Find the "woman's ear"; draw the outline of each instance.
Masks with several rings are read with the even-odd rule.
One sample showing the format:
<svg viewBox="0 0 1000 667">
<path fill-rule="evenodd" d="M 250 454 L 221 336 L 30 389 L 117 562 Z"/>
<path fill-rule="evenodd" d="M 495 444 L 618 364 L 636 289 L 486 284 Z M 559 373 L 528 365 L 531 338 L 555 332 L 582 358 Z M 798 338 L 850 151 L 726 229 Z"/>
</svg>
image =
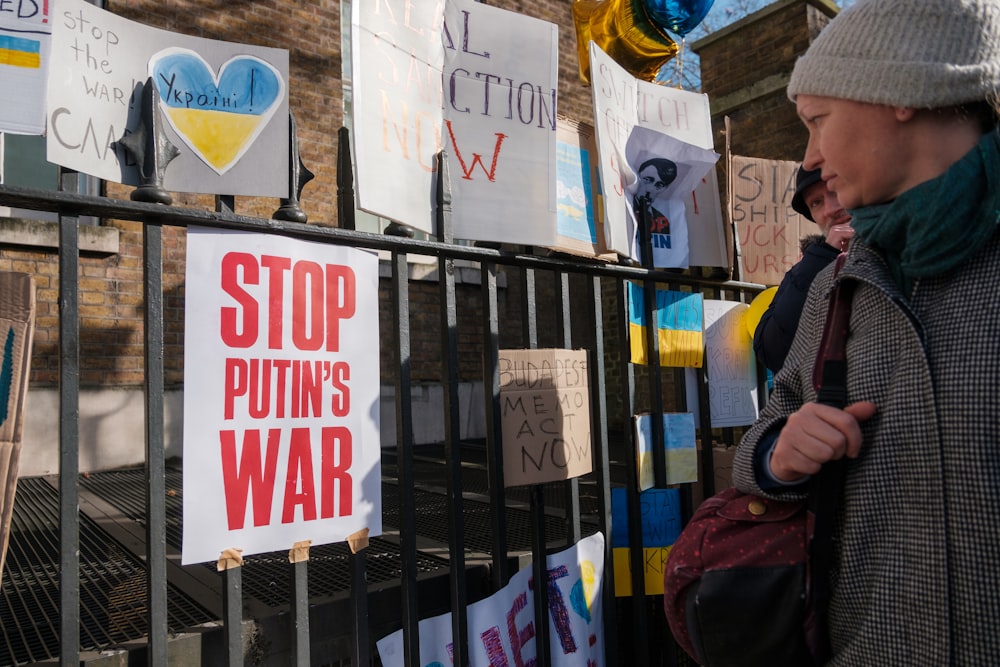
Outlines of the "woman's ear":
<svg viewBox="0 0 1000 667">
<path fill-rule="evenodd" d="M 912 119 L 916 114 L 916 109 L 909 107 L 894 107 L 895 115 L 896 119 L 900 122 L 906 122 Z"/>
</svg>

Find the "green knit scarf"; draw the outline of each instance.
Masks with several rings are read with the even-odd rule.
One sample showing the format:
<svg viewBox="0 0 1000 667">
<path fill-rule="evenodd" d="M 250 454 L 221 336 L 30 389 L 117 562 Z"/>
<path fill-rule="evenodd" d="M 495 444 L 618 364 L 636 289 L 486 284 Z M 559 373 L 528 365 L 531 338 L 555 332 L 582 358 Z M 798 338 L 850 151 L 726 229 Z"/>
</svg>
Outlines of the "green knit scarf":
<svg viewBox="0 0 1000 667">
<path fill-rule="evenodd" d="M 995 131 L 984 135 L 976 147 L 939 177 L 916 186 L 889 203 L 852 210 L 852 226 L 859 237 L 882 253 L 896 283 L 904 294 L 910 296 L 914 279 L 945 274 L 963 263 L 980 250 L 996 231 L 1000 220 L 1000 134 Z"/>
</svg>

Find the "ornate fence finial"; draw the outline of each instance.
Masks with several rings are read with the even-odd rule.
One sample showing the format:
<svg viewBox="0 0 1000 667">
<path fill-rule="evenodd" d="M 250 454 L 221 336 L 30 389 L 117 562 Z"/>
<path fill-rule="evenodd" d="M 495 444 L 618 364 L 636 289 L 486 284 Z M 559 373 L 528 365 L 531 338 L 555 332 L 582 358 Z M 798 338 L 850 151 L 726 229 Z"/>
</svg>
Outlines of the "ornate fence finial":
<svg viewBox="0 0 1000 667">
<path fill-rule="evenodd" d="M 289 198 L 281 198 L 281 206 L 272 214 L 273 219 L 285 221 L 305 223 L 309 217 L 299 206 L 299 202 L 302 190 L 305 184 L 312 180 L 315 176 L 302 162 L 298 146 L 297 127 L 293 114 L 289 112 Z"/>
<path fill-rule="evenodd" d="M 169 140 L 163 130 L 159 106 L 159 94 L 150 77 L 143 84 L 139 123 L 134 131 L 123 136 L 118 142 L 138 165 L 140 184 L 130 195 L 131 200 L 169 205 L 173 202 L 171 195 L 162 187 L 164 174 L 168 164 L 179 155 L 179 150 Z"/>
</svg>

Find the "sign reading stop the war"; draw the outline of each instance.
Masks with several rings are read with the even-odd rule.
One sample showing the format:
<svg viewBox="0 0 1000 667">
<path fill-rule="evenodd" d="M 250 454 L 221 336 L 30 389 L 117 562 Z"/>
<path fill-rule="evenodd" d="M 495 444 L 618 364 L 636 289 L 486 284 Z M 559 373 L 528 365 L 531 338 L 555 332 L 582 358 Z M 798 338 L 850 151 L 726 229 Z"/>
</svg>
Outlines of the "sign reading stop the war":
<svg viewBox="0 0 1000 667">
<path fill-rule="evenodd" d="M 189 228 L 186 277 L 183 477 L 183 564 L 217 560 L 226 548 L 242 549 L 243 555 L 287 549 L 307 539 L 314 545 L 340 541 L 366 528 L 372 536 L 381 534 L 379 411 L 378 263 L 376 255 L 359 250 L 261 234 Z"/>
</svg>

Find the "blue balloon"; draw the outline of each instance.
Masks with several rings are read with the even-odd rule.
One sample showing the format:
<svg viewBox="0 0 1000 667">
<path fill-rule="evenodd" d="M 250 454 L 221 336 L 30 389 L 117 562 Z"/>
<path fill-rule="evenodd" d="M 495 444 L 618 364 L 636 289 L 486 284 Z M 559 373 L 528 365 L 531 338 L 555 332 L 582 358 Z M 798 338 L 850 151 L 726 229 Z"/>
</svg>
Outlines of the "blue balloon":
<svg viewBox="0 0 1000 667">
<path fill-rule="evenodd" d="M 714 0 L 641 0 L 650 20 L 661 28 L 683 37 L 687 34 L 703 20 L 713 4 Z"/>
</svg>

